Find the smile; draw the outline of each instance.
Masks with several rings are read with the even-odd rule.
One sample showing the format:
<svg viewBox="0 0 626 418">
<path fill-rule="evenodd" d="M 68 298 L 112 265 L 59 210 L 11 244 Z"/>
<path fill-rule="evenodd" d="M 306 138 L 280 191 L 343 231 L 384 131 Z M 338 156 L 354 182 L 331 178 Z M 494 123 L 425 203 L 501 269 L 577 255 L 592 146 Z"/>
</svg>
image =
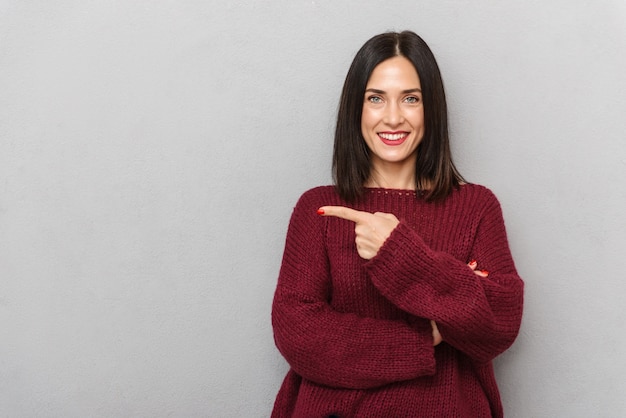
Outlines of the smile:
<svg viewBox="0 0 626 418">
<path fill-rule="evenodd" d="M 409 134 L 408 132 L 381 132 L 377 134 L 382 141 L 382 142 L 388 145 L 400 145 L 408 138 Z"/>
</svg>

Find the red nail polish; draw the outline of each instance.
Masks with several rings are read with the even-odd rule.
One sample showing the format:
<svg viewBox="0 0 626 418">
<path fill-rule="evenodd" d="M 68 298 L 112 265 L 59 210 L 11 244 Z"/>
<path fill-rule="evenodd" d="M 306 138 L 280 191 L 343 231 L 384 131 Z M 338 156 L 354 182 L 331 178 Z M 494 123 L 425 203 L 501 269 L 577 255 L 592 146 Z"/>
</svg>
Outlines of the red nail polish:
<svg viewBox="0 0 626 418">
<path fill-rule="evenodd" d="M 469 265 L 476 265 L 477 263 L 477 261 L 475 260 L 473 260 L 469 262 Z"/>
<path fill-rule="evenodd" d="M 481 270 L 481 274 L 482 273 L 486 275 L 487 275 L 490 273 L 486 270 Z"/>
<path fill-rule="evenodd" d="M 324 215 L 325 211 L 321 208 L 320 208 L 317 210 L 317 214 L 320 215 Z"/>
</svg>

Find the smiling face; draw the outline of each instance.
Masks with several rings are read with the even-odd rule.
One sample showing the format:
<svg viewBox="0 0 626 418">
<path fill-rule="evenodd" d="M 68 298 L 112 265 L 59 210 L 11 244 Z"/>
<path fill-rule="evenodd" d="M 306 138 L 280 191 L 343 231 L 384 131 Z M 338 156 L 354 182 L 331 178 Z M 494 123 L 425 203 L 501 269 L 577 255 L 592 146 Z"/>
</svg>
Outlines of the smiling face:
<svg viewBox="0 0 626 418">
<path fill-rule="evenodd" d="M 371 161 L 372 177 L 383 177 L 387 186 L 415 184 L 415 165 L 418 146 L 424 135 L 424 113 L 420 80 L 415 68 L 406 57 L 397 56 L 386 60 L 375 67 L 367 83 L 363 104 L 361 123 L 362 134 L 370 151 Z"/>
</svg>

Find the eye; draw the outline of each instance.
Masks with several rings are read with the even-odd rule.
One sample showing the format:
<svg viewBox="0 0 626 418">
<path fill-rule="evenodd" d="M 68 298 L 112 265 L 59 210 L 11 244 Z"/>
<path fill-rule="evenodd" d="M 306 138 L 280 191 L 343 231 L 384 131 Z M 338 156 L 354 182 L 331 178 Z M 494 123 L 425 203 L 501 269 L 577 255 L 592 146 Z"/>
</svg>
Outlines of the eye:
<svg viewBox="0 0 626 418">
<path fill-rule="evenodd" d="M 410 96 L 405 98 L 405 102 L 409 103 L 410 104 L 416 104 L 420 103 L 420 98 L 416 96 Z"/>
<path fill-rule="evenodd" d="M 371 103 L 376 104 L 382 103 L 382 98 L 379 96 L 370 96 L 366 99 Z"/>
</svg>

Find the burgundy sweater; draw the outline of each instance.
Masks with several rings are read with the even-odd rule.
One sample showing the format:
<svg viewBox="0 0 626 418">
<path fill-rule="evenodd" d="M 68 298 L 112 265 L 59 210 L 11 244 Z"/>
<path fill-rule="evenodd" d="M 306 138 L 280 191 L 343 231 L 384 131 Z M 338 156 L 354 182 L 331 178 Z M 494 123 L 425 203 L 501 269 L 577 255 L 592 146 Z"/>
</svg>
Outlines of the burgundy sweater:
<svg viewBox="0 0 626 418">
<path fill-rule="evenodd" d="M 306 192 L 296 204 L 289 226 L 283 259 L 272 309 L 272 320 L 276 345 L 291 367 L 276 398 L 272 417 L 460 417 L 475 418 L 504 416 L 491 361 L 510 346 L 517 336 L 522 316 L 523 283 L 517 273 L 510 253 L 500 206 L 494 195 L 486 187 L 464 184 L 441 203 L 427 203 L 411 191 L 368 189 L 363 199 L 354 205 L 346 205 L 331 186 L 319 187 Z M 343 219 L 318 216 L 316 210 L 323 205 L 344 205 L 363 211 L 392 213 L 401 221 L 373 259 L 360 259 L 355 246 L 354 223 Z M 430 318 L 437 324 L 444 341 L 434 348 Z M 489 270 L 488 278 L 479 277 L 466 265 L 472 260 L 478 261 L 478 269 Z"/>
</svg>

